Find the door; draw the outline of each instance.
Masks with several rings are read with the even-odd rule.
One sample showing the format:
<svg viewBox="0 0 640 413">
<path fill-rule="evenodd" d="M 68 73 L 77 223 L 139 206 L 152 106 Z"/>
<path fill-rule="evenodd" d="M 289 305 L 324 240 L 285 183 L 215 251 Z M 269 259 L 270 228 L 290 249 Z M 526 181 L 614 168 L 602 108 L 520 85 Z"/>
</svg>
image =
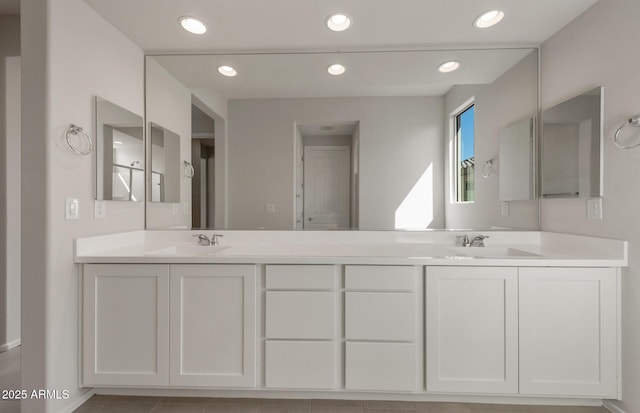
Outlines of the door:
<svg viewBox="0 0 640 413">
<path fill-rule="evenodd" d="M 553 395 L 592 396 L 615 399 L 618 395 L 617 378 L 618 355 L 617 338 L 617 281 L 618 277 L 614 268 L 521 268 L 519 281 L 520 321 L 520 393 L 527 395 Z"/>
<path fill-rule="evenodd" d="M 518 294 L 517 269 L 506 267 L 428 267 L 426 279 L 426 323 L 427 391 L 446 392 L 502 394 L 514 394 L 518 392 L 518 333 L 517 304 Z"/>
<path fill-rule="evenodd" d="M 83 382 L 84 386 L 125 385 L 169 385 L 169 277 L 167 265 L 153 264 L 86 264 L 84 268 L 83 283 L 84 299 L 82 304 L 83 330 Z"/>
<path fill-rule="evenodd" d="M 342 229 L 350 227 L 350 182 L 351 178 L 350 146 L 306 146 L 304 150 L 304 229 Z"/>
<path fill-rule="evenodd" d="M 256 267 L 252 265 L 172 265 L 170 273 L 171 290 L 170 303 L 171 343 L 170 356 L 170 385 L 177 386 L 256 387 Z"/>
</svg>

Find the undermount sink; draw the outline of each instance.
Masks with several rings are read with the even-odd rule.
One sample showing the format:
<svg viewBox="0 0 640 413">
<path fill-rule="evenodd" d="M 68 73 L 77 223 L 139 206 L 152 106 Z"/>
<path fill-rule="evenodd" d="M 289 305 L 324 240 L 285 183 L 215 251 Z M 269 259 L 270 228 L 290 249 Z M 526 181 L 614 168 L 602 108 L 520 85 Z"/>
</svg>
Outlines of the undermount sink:
<svg viewBox="0 0 640 413">
<path fill-rule="evenodd" d="M 147 252 L 145 255 L 152 256 L 206 256 L 215 255 L 219 252 L 230 247 L 228 246 L 203 246 L 196 244 L 188 244 L 184 245 L 175 245 Z"/>
<path fill-rule="evenodd" d="M 505 247 L 447 247 L 455 253 L 454 258 L 535 258 L 540 257 L 540 255 L 515 248 Z"/>
</svg>

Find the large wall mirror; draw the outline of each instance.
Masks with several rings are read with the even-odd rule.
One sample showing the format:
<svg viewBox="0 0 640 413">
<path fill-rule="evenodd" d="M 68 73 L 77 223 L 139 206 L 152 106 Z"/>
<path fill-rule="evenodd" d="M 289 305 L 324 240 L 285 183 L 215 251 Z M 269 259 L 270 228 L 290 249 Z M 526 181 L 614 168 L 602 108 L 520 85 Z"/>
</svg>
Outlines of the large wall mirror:
<svg viewBox="0 0 640 413">
<path fill-rule="evenodd" d="M 143 121 L 142 117 L 100 97 L 95 97 L 96 139 L 96 199 L 101 200 L 134 201 L 143 201 L 145 192 L 144 177 Z"/>
<path fill-rule="evenodd" d="M 178 194 L 178 198 L 157 202 L 147 201 L 147 228 L 185 228 L 311 230 L 352 229 L 376 230 L 411 229 L 538 229 L 538 199 L 510 200 L 509 215 L 501 213 L 498 173 L 483 177 L 481 169 L 472 167 L 490 161 L 499 172 L 499 132 L 522 119 L 538 116 L 538 49 L 508 49 L 325 53 L 194 55 L 146 56 L 146 120 L 180 137 L 171 162 L 180 170 L 178 179 L 171 184 L 165 180 L 164 191 Z M 465 161 L 474 182 L 475 202 L 458 203 L 453 200 L 452 173 L 457 167 L 452 157 L 457 132 L 451 123 L 455 108 L 471 100 L 475 111 L 473 154 Z M 460 69 L 446 74 L 437 70 L 443 62 L 458 60 Z M 346 68 L 342 75 L 329 74 L 329 66 L 339 63 Z"/>
<path fill-rule="evenodd" d="M 602 166 L 603 124 L 602 120 L 603 108 L 603 87 L 598 87 L 543 111 L 542 174 L 542 197 L 547 198 L 586 198 L 602 196 Z"/>
</svg>

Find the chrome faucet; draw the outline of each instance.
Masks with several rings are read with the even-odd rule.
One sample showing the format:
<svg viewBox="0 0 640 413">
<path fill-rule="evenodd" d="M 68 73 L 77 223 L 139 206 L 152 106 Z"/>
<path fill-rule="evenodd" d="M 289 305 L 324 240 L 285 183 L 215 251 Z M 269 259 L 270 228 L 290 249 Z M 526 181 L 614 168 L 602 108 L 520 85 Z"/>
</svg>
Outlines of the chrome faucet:
<svg viewBox="0 0 640 413">
<path fill-rule="evenodd" d="M 220 234 L 212 234 L 212 237 L 210 243 L 214 246 L 218 246 L 219 244 L 219 242 L 218 238 L 220 237 L 224 237 L 224 235 Z"/>
<path fill-rule="evenodd" d="M 470 241 L 468 235 L 464 234 L 466 235 L 458 236 L 456 236 L 456 246 L 468 247 L 470 245 Z"/>
<path fill-rule="evenodd" d="M 207 246 L 211 245 L 211 241 L 210 240 L 205 234 L 199 233 L 191 236 L 199 238 L 198 239 L 198 244 L 202 246 Z"/>
<path fill-rule="evenodd" d="M 484 247 L 484 239 L 489 238 L 489 236 L 481 235 L 479 235 L 475 237 L 470 242 L 468 245 L 471 247 Z"/>
</svg>

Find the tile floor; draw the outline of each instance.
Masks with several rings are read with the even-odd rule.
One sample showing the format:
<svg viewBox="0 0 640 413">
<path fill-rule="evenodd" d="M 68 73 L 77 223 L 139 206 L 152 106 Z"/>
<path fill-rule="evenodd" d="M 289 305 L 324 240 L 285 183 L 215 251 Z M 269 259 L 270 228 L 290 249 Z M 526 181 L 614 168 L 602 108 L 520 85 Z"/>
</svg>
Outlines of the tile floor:
<svg viewBox="0 0 640 413">
<path fill-rule="evenodd" d="M 513 405 L 468 404 L 456 403 L 375 401 L 333 400 L 245 399 L 157 397 L 111 396 L 96 395 L 79 408 L 73 413 L 266 413 L 440 413 L 609 413 L 606 409 L 599 407 L 520 406 Z"/>
</svg>

